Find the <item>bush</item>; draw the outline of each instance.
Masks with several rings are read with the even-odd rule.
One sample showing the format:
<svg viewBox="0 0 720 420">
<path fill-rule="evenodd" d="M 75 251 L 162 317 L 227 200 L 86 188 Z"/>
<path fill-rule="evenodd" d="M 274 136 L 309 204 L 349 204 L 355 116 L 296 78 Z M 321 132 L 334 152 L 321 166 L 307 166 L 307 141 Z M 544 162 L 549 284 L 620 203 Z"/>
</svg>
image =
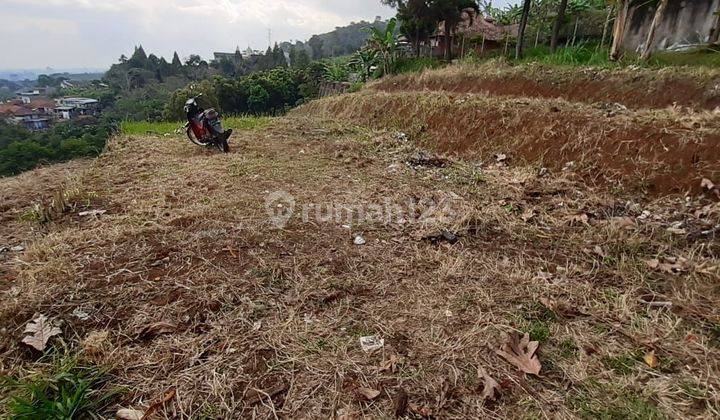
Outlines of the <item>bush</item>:
<svg viewBox="0 0 720 420">
<path fill-rule="evenodd" d="M 40 164 L 67 160 L 79 157 L 97 156 L 103 149 L 107 140 L 114 131 L 112 119 L 104 119 L 92 125 L 85 125 L 80 121 L 62 123 L 45 132 L 31 132 L 19 127 L 0 122 L 0 149 L 0 176 L 14 175 L 34 168 Z"/>
</svg>

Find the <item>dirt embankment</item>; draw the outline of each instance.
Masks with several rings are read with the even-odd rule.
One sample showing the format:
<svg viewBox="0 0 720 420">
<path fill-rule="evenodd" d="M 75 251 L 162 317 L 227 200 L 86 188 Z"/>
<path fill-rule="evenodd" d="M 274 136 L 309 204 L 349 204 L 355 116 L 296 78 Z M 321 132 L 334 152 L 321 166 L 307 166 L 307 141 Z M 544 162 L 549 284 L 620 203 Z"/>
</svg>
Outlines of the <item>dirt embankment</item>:
<svg viewBox="0 0 720 420">
<path fill-rule="evenodd" d="M 647 108 L 662 108 L 673 106 L 689 107 L 698 110 L 710 110 L 720 107 L 720 72 L 705 70 L 668 69 L 660 70 L 629 69 L 621 70 L 595 69 L 566 69 L 527 65 L 512 67 L 496 62 L 484 65 L 463 65 L 425 72 L 421 74 L 410 74 L 384 79 L 370 86 L 370 89 L 389 92 L 403 92 L 417 90 L 433 90 L 457 93 L 482 93 L 492 95 L 539 98 L 562 98 L 569 101 L 587 103 L 605 102 L 618 103 L 632 109 Z"/>
<path fill-rule="evenodd" d="M 720 179 L 720 121 L 713 112 L 680 112 L 673 110 L 631 111 L 604 106 L 592 106 L 559 100 L 507 99 L 476 95 L 454 95 L 437 92 L 384 93 L 370 90 L 359 94 L 338 96 L 311 103 L 297 111 L 303 114 L 345 119 L 379 128 L 392 128 L 406 132 L 429 148 L 446 153 L 462 155 L 487 161 L 492 160 L 494 154 L 506 154 L 513 163 L 533 164 L 555 170 L 577 171 L 590 183 L 625 189 L 639 189 L 655 194 L 699 192 L 702 178 Z"/>
</svg>

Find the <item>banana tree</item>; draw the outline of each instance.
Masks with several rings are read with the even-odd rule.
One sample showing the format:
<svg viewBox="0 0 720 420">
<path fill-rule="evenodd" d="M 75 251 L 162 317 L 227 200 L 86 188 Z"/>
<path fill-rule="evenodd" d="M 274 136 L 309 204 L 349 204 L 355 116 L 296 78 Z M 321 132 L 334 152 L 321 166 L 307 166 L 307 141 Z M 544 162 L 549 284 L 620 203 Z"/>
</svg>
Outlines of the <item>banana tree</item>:
<svg viewBox="0 0 720 420">
<path fill-rule="evenodd" d="M 377 66 L 378 62 L 378 52 L 372 49 L 364 48 L 355 53 L 352 57 L 349 63 L 352 67 L 358 71 L 363 83 L 373 74 L 373 68 Z"/>
<path fill-rule="evenodd" d="M 386 27 L 382 30 L 377 27 L 370 27 L 369 30 L 370 36 L 367 42 L 368 49 L 375 52 L 381 62 L 381 66 L 383 75 L 389 74 L 393 62 L 395 57 L 394 56 L 398 48 L 398 42 L 396 33 L 397 21 L 394 17 L 388 23 Z"/>
</svg>

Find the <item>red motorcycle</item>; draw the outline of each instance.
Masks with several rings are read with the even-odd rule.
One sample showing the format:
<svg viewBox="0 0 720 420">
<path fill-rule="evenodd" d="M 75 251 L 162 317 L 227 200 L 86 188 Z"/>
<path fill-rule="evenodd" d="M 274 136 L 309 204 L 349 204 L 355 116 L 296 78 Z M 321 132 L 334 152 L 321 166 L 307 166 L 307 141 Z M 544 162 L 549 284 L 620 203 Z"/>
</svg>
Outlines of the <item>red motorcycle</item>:
<svg viewBox="0 0 720 420">
<path fill-rule="evenodd" d="M 186 101 L 184 108 L 188 122 L 185 125 L 186 133 L 191 142 L 199 146 L 207 147 L 214 146 L 218 148 L 221 152 L 226 153 L 230 151 L 228 140 L 232 133 L 232 129 L 223 131 L 219 113 L 214 109 L 211 108 L 206 110 L 200 107 L 197 101 L 202 95 L 201 94 Z"/>
</svg>

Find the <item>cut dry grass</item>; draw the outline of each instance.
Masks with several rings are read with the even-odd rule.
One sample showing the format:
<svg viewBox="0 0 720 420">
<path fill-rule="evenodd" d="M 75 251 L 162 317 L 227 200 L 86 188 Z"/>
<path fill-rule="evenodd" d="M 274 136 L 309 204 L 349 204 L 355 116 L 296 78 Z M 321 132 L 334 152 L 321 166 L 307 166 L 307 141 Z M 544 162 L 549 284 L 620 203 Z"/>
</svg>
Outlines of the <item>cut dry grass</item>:
<svg viewBox="0 0 720 420">
<path fill-rule="evenodd" d="M 166 417 L 197 418 L 307 417 L 387 418 L 402 410 L 407 417 L 430 415 L 441 418 L 720 417 L 718 328 L 720 317 L 718 289 L 720 205 L 704 196 L 643 198 L 630 192 L 589 188 L 573 167 L 547 173 L 516 159 L 466 160 L 422 150 L 422 120 L 409 113 L 393 123 L 410 136 L 353 125 L 341 105 L 384 107 L 423 107 L 433 101 L 454 110 L 474 107 L 486 100 L 473 98 L 467 105 L 407 94 L 400 103 L 358 95 L 305 107 L 304 114 L 272 120 L 263 130 L 239 131 L 228 156 L 195 147 L 179 136 L 125 135 L 114 138 L 101 158 L 66 172 L 65 167 L 48 168 L 0 181 L 0 191 L 9 201 L 0 208 L 0 237 L 27 244 L 25 253 L 1 252 L 0 369 L 11 377 L 35 366 L 38 356 L 20 344 L 24 325 L 39 311 L 62 327 L 62 341 L 92 364 L 117 366 L 111 385 L 129 390 L 120 406 L 141 410 L 153 405 Z M 101 217 L 80 217 L 73 206 L 44 225 L 21 218 L 40 198 L 52 196 L 60 184 L 71 185 L 94 198 L 82 208 L 107 210 Z M 389 223 L 314 217 L 331 203 L 345 209 L 417 202 L 413 215 L 426 214 L 419 222 L 396 218 Z M 496 353 L 511 332 L 527 332 L 540 343 L 541 376 L 525 375 Z M 281 230 L 272 225 L 265 200 L 275 190 L 293 195 L 297 212 Z M 500 384 L 501 398 L 493 402 L 483 399 L 482 369 Z M 375 334 L 386 341 L 379 351 L 364 353 L 358 339 Z M 457 244 L 437 239 L 441 229 L 457 234 Z M 507 122 L 514 119 L 511 102 L 500 102 Z M 652 368 L 642 358 L 653 351 L 660 363 Z M 513 105 L 541 111 L 533 101 Z M 366 245 L 354 245 L 355 235 L 363 235 Z M 383 123 L 391 117 L 367 112 Z M 402 122 L 419 119 L 418 128 Z M 659 113 L 662 122 L 675 119 Z M 0 406 L 0 418 L 10 409 Z M 496 138 L 514 134 L 498 131 Z M 310 220 L 301 219 L 304 207 Z"/>
<path fill-rule="evenodd" d="M 459 94 L 483 94 L 551 99 L 562 98 L 572 102 L 589 103 L 606 102 L 619 103 L 632 109 L 647 108 L 663 108 L 673 106 L 690 107 L 700 110 L 712 110 L 720 106 L 720 72 L 715 68 L 688 67 L 649 69 L 632 67 L 611 69 L 599 67 L 550 66 L 539 63 L 511 65 L 501 60 L 493 60 L 482 64 L 462 63 L 435 70 L 426 70 L 420 73 L 406 74 L 382 79 L 367 86 L 367 89 L 394 92 L 421 91 L 441 91 Z"/>
</svg>

